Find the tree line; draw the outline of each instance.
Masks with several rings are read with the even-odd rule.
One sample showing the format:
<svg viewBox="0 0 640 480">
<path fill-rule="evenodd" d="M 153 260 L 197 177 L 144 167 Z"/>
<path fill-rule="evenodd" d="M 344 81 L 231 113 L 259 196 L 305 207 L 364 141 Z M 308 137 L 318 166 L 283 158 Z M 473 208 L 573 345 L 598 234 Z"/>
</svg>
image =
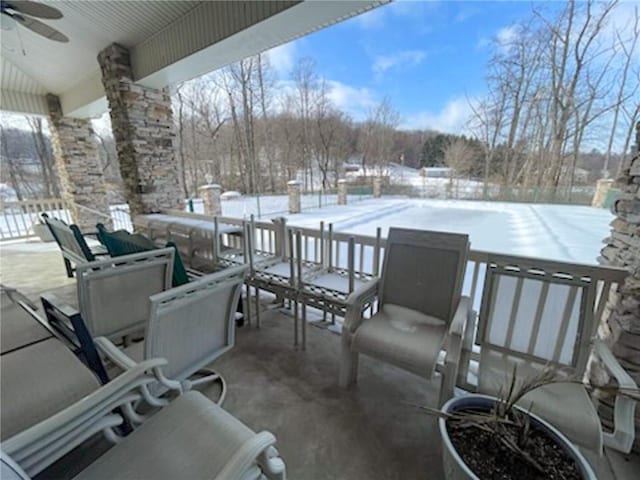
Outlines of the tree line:
<svg viewBox="0 0 640 480">
<path fill-rule="evenodd" d="M 530 17 L 507 28 L 493 41 L 487 69 L 487 93 L 481 98 L 469 98 L 472 113 L 463 136 L 428 130 L 400 130 L 401 117 L 389 98 L 383 98 L 359 118 L 353 118 L 332 100 L 331 82 L 319 74 L 313 58 L 300 58 L 286 77 L 279 79 L 266 54 L 257 55 L 173 88 L 172 93 L 176 138 L 177 171 L 185 197 L 197 196 L 197 188 L 207 182 L 221 183 L 225 189 L 251 193 L 284 192 L 288 180 L 299 178 L 307 190 L 335 188 L 347 165 L 352 171 L 356 164 L 364 176 L 385 174 L 388 163 L 394 162 L 413 167 L 447 166 L 456 176 L 482 179 L 486 185 L 557 187 L 577 184 L 577 166 L 589 171 L 589 182 L 603 175 L 617 175 L 631 146 L 633 126 L 640 114 L 640 69 L 638 40 L 640 23 L 637 7 L 618 26 L 621 4 L 617 2 L 586 2 L 532 6 Z M 5 124 L 1 130 L 3 179 L 13 185 L 19 197 L 59 195 L 59 186 L 46 130 L 40 119 L 29 119 L 30 130 L 20 134 Z M 118 189 L 118 163 L 112 136 L 97 134 L 98 149 L 109 186 Z"/>
</svg>

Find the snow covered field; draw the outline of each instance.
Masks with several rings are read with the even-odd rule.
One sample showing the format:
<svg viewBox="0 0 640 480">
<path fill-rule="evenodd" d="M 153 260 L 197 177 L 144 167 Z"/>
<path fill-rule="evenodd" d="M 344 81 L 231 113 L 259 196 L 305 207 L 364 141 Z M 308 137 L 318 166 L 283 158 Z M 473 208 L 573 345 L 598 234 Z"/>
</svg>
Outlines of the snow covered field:
<svg viewBox="0 0 640 480">
<path fill-rule="evenodd" d="M 612 214 L 606 210 L 583 206 L 470 201 L 458 200 L 425 200 L 383 197 L 382 199 L 369 199 L 342 206 L 332 206 L 304 211 L 295 215 L 281 214 L 288 218 L 291 225 L 318 228 L 320 220 L 334 224 L 334 230 L 375 236 L 376 227 L 381 226 L 385 237 L 389 227 L 393 226 L 465 233 L 470 235 L 473 249 L 583 263 L 594 264 L 602 246 L 602 241 L 608 234 Z M 222 203 L 223 215 L 242 217 L 255 212 L 254 199 L 245 198 Z"/>
<path fill-rule="evenodd" d="M 291 225 L 318 228 L 320 222 L 333 223 L 335 231 L 348 232 L 374 236 L 378 226 L 382 228 L 385 237 L 389 227 L 393 226 L 465 233 L 470 235 L 473 249 L 479 250 L 591 264 L 595 264 L 604 238 L 609 234 L 609 224 L 613 217 L 607 210 L 581 206 L 452 200 L 410 199 L 403 197 L 384 197 L 380 199 L 363 199 L 357 196 L 349 197 L 347 206 L 327 205 L 323 202 L 323 208 L 317 208 L 318 199 L 309 197 L 303 201 L 303 213 L 291 215 L 285 213 L 287 209 L 287 196 L 261 197 L 262 220 L 285 215 Z M 256 199 L 251 196 L 222 202 L 223 215 L 242 218 L 257 213 Z M 116 207 L 112 207 L 116 228 L 129 227 L 122 222 L 123 213 L 115 214 Z M 196 201 L 194 205 L 196 212 L 202 212 L 202 202 Z"/>
<path fill-rule="evenodd" d="M 375 236 L 376 227 L 382 227 L 384 237 L 389 227 L 393 226 L 465 233 L 470 234 L 472 249 L 583 263 L 594 264 L 602 246 L 602 240 L 609 234 L 609 224 L 613 217 L 607 210 L 583 206 L 578 206 L 449 200 L 438 200 L 390 199 L 385 198 L 368 200 L 352 205 L 322 209 L 288 216 L 290 224 L 317 228 L 320 221 L 333 222 L 335 230 Z"/>
</svg>

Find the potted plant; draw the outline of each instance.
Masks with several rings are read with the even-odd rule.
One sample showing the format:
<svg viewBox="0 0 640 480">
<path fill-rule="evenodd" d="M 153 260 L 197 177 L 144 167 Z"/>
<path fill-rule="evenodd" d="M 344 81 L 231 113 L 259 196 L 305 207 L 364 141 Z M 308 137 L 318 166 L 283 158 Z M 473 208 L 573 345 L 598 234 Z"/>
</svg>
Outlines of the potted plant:
<svg viewBox="0 0 640 480">
<path fill-rule="evenodd" d="M 515 368 L 511 379 L 496 397 L 486 395 L 474 394 L 452 398 L 439 410 L 426 407 L 421 408 L 439 417 L 439 429 L 442 441 L 445 477 L 450 480 L 499 478 L 525 480 L 536 479 L 568 479 L 593 480 L 597 478 L 583 455 L 560 431 L 547 422 L 516 404 L 529 392 L 537 388 L 560 381 L 574 381 L 558 375 L 557 371 L 546 369 L 538 376 L 518 382 Z"/>
</svg>

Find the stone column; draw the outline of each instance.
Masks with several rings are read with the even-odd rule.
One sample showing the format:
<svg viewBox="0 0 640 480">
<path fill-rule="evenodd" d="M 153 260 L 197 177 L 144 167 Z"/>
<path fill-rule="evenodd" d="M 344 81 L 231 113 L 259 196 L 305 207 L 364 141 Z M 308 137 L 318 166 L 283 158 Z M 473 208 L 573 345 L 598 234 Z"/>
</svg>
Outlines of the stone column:
<svg viewBox="0 0 640 480">
<path fill-rule="evenodd" d="M 601 252 L 600 263 L 624 268 L 629 271 L 629 275 L 623 285 L 619 287 L 617 292 L 611 294 L 606 305 L 602 323 L 599 327 L 599 336 L 604 339 L 611 348 L 613 353 L 636 383 L 640 385 L 640 146 L 640 121 L 637 125 L 635 155 L 616 181 L 616 187 L 621 189 L 621 194 L 613 206 L 616 217 L 611 224 L 611 234 L 605 241 L 606 245 Z M 592 362 L 588 373 L 592 382 L 597 383 L 608 380 L 608 373 L 596 362 Z M 612 401 L 602 400 L 599 409 L 604 425 L 610 426 L 612 417 Z M 636 431 L 640 431 L 640 409 L 636 409 Z M 637 435 L 633 450 L 640 451 L 640 439 Z"/>
<path fill-rule="evenodd" d="M 339 179 L 338 181 L 337 194 L 337 204 L 340 205 L 346 205 L 347 203 L 347 180 L 345 179 Z"/>
<path fill-rule="evenodd" d="M 90 119 L 80 119 L 64 117 L 58 96 L 48 94 L 47 99 L 49 114 L 49 123 L 57 171 L 62 188 L 63 197 L 68 204 L 73 221 L 79 226 L 82 231 L 95 231 L 96 222 L 110 225 L 111 219 L 105 184 L 93 130 Z"/>
<path fill-rule="evenodd" d="M 598 180 L 596 184 L 596 191 L 593 198 L 592 203 L 592 207 L 603 208 L 609 191 L 613 185 L 614 179 L 604 178 Z"/>
<path fill-rule="evenodd" d="M 102 73 L 102 80 L 108 101 L 112 126 L 125 193 L 132 215 L 156 212 L 168 209 L 183 208 L 184 199 L 180 187 L 177 162 L 173 144 L 175 135 L 172 117 L 171 99 L 167 89 L 158 90 L 134 84 L 129 53 L 127 49 L 117 44 L 112 44 L 97 55 Z"/>
<path fill-rule="evenodd" d="M 200 196 L 203 200 L 204 206 L 204 211 L 206 215 L 218 216 L 222 215 L 221 198 L 222 187 L 217 184 L 210 184 L 199 187 Z"/>
<path fill-rule="evenodd" d="M 301 212 L 301 195 L 302 183 L 297 180 L 292 180 L 287 183 L 288 193 L 289 213 L 293 214 Z"/>
<path fill-rule="evenodd" d="M 379 198 L 381 197 L 382 189 L 382 178 L 380 177 L 374 177 L 373 180 L 373 197 L 375 198 Z"/>
</svg>

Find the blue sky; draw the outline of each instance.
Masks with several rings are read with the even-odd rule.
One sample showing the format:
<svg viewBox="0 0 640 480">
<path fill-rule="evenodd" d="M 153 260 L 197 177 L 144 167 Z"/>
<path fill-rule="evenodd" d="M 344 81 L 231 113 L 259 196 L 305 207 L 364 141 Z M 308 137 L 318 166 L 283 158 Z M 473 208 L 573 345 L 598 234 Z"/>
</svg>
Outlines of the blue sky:
<svg viewBox="0 0 640 480">
<path fill-rule="evenodd" d="M 308 56 L 315 59 L 318 73 L 330 83 L 333 101 L 357 119 L 362 118 L 368 109 L 383 97 L 387 95 L 401 115 L 403 128 L 435 128 L 455 132 L 461 131 L 469 110 L 467 98 L 482 95 L 485 89 L 485 66 L 490 53 L 489 42 L 497 36 L 507 35 L 513 22 L 528 17 L 531 11 L 531 2 L 403 1 L 386 5 L 349 20 L 294 41 L 271 52 L 272 63 L 282 78 L 286 77 L 297 58 Z"/>
</svg>

